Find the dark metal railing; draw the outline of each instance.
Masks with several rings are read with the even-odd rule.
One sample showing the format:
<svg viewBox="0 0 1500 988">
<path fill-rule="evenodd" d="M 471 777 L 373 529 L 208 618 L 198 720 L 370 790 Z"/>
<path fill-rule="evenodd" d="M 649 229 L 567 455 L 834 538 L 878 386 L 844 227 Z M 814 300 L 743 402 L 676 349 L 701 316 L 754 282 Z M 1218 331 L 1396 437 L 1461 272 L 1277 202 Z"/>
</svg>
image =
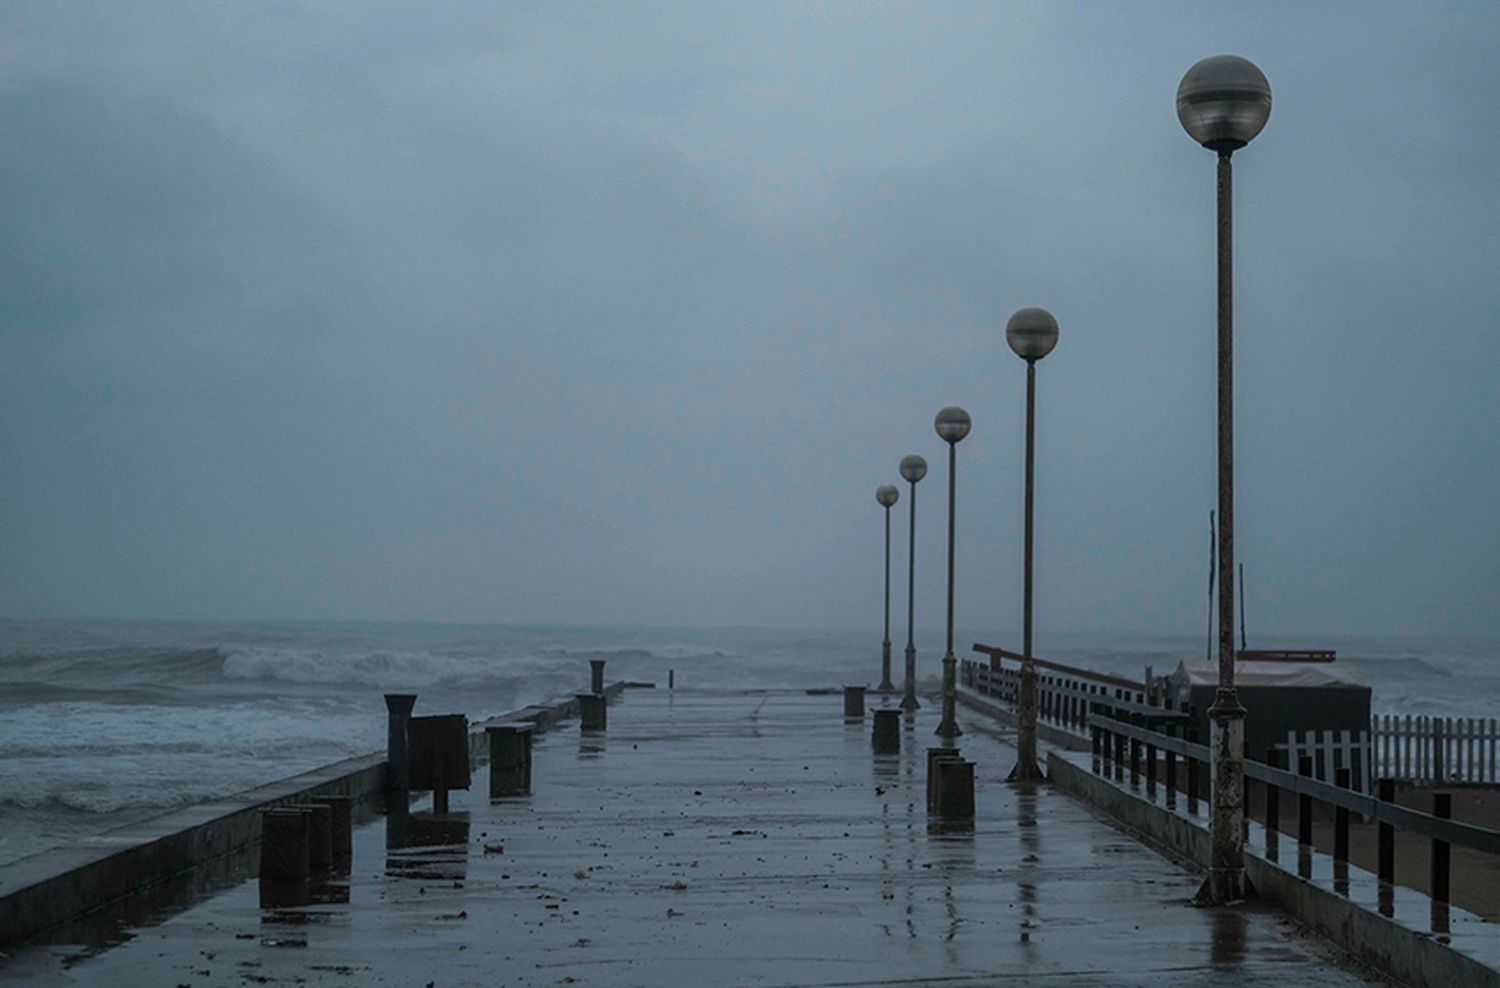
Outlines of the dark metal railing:
<svg viewBox="0 0 1500 988">
<path fill-rule="evenodd" d="M 1377 876 L 1386 885 L 1395 884 L 1395 831 L 1399 829 L 1431 840 L 1431 899 L 1448 904 L 1451 850 L 1454 846 L 1500 857 L 1500 832 L 1451 819 L 1451 797 L 1436 793 L 1433 814 L 1396 804 L 1394 779 L 1379 779 L 1376 796 L 1351 790 L 1348 768 L 1340 769 L 1334 784 L 1312 778 L 1312 758 L 1301 757 L 1297 772 L 1247 759 L 1245 765 L 1247 798 L 1252 780 L 1264 787 L 1264 820 L 1267 858 L 1276 859 L 1280 828 L 1281 790 L 1294 794 L 1297 801 L 1297 844 L 1311 848 L 1314 803 L 1333 808 L 1333 860 L 1348 864 L 1351 813 L 1377 825 Z M 1123 782 L 1128 774 L 1130 787 L 1138 787 L 1144 777 L 1148 797 L 1156 797 L 1158 756 L 1164 755 L 1167 806 L 1175 806 L 1178 787 L 1176 761 L 1182 758 L 1188 813 L 1197 815 L 1202 783 L 1206 782 L 1210 759 L 1209 747 L 1167 731 L 1163 732 L 1096 710 L 1087 719 L 1092 742 L 1094 773 Z"/>
<path fill-rule="evenodd" d="M 1149 703 L 1141 684 L 1056 663 L 1035 660 L 1040 672 L 1037 678 L 1038 720 L 1082 737 L 1088 737 L 1087 719 L 1091 711 L 1106 710 L 1120 716 L 1140 716 L 1156 722 L 1190 720 L 1189 713 Z M 1019 704 L 1020 674 L 1018 669 L 991 666 L 981 662 L 966 659 L 962 664 L 962 682 L 975 691 L 1013 705 Z M 999 649 L 987 649 L 1005 658 L 1015 658 L 1015 654 Z"/>
</svg>

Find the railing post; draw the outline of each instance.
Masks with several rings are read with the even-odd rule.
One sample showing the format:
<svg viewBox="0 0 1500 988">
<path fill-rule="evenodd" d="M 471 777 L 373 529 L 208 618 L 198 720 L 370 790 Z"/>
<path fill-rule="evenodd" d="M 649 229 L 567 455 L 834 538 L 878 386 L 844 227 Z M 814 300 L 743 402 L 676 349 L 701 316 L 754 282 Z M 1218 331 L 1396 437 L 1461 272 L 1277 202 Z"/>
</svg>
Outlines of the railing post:
<svg viewBox="0 0 1500 988">
<path fill-rule="evenodd" d="M 1432 739 L 1432 750 L 1433 778 L 1436 783 L 1441 784 L 1446 781 L 1445 748 L 1446 735 L 1445 728 L 1445 718 L 1434 717 L 1432 722 L 1433 726 Z"/>
<path fill-rule="evenodd" d="M 1115 748 L 1114 781 L 1123 781 L 1125 776 L 1126 756 L 1126 739 L 1124 735 L 1117 732 L 1114 734 Z"/>
<path fill-rule="evenodd" d="M 1139 738 L 1134 737 L 1130 738 L 1130 749 L 1129 753 L 1130 761 L 1130 784 L 1133 789 L 1138 787 L 1140 776 L 1141 744 Z M 1131 721 L 1132 726 L 1139 727 L 1139 716 L 1132 716 Z"/>
<path fill-rule="evenodd" d="M 1241 799 L 1242 843 L 1247 843 L 1249 838 L 1250 824 L 1251 789 L 1252 781 L 1247 773 L 1243 778 Z M 1245 765 L 1249 760 L 1249 754 L 1242 738 L 1241 762 Z"/>
<path fill-rule="evenodd" d="M 1349 810 L 1342 806 L 1336 806 L 1334 812 L 1334 859 L 1338 862 L 1347 862 L 1349 857 Z M 1352 771 L 1348 768 L 1340 768 L 1336 770 L 1336 783 L 1339 788 L 1347 790 L 1351 787 Z"/>
<path fill-rule="evenodd" d="M 1198 812 L 1199 790 L 1199 781 L 1198 766 L 1196 760 L 1190 756 L 1185 758 L 1184 762 L 1186 777 L 1186 787 L 1187 807 L 1190 814 L 1196 816 Z"/>
<path fill-rule="evenodd" d="M 1175 750 L 1169 748 L 1165 753 L 1165 770 L 1167 807 L 1175 807 L 1176 799 L 1176 766 L 1177 756 Z M 1175 727 L 1167 726 L 1168 737 L 1176 737 L 1177 733 Z"/>
<path fill-rule="evenodd" d="M 1145 766 L 1147 796 L 1154 799 L 1157 787 L 1157 771 L 1156 766 L 1158 753 L 1155 745 L 1148 743 L 1145 748 L 1146 768 Z"/>
<path fill-rule="evenodd" d="M 1313 843 L 1312 797 L 1304 793 L 1298 793 L 1298 843 L 1310 847 Z M 1309 756 L 1299 757 L 1298 775 L 1305 778 L 1311 778 L 1313 771 L 1313 759 Z"/>
<path fill-rule="evenodd" d="M 1101 767 L 1102 731 L 1098 724 L 1091 724 L 1090 728 L 1092 756 L 1092 768 L 1095 775 L 1100 774 Z"/>
<path fill-rule="evenodd" d="M 1395 880 L 1394 867 L 1395 856 L 1394 849 L 1394 826 L 1382 820 L 1378 822 L 1378 877 L 1380 881 L 1393 884 Z M 1378 782 L 1378 801 L 1392 804 L 1395 800 L 1395 780 L 1391 778 L 1380 778 Z"/>
<path fill-rule="evenodd" d="M 1266 786 L 1266 797 L 1264 815 L 1268 852 L 1279 831 L 1280 787 L 1269 783 Z M 1280 754 L 1274 747 L 1267 750 L 1265 760 L 1267 765 L 1274 768 L 1279 767 Z"/>
<path fill-rule="evenodd" d="M 1431 897 L 1438 902 L 1447 904 L 1450 900 L 1450 843 L 1434 838 L 1431 843 Z M 1440 819 L 1451 819 L 1451 793 L 1435 793 L 1433 797 L 1433 815 Z"/>
</svg>

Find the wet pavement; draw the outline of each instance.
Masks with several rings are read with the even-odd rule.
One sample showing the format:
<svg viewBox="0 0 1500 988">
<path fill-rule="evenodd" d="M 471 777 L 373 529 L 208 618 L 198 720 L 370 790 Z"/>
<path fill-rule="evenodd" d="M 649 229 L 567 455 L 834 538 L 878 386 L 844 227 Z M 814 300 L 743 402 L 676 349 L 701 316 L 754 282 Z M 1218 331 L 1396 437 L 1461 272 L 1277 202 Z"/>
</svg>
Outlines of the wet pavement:
<svg viewBox="0 0 1500 988">
<path fill-rule="evenodd" d="M 961 751 L 976 763 L 977 819 L 971 832 L 944 832 L 931 826 L 925 807 L 925 753 L 938 717 L 931 704 L 907 727 L 901 756 L 873 756 L 869 720 L 844 722 L 841 695 L 636 690 L 611 707 L 607 736 L 581 735 L 574 721 L 536 739 L 533 796 L 489 803 L 484 768 L 445 818 L 418 811 L 403 822 L 383 819 L 356 830 L 353 873 L 306 904 L 251 880 L 131 932 L 125 941 L 100 953 L 57 945 L 30 947 L 0 969 L 0 979 L 35 985 L 898 985 L 1352 985 L 1382 983 L 1274 912 L 1250 908 L 1201 910 L 1188 905 L 1199 880 L 1048 786 L 1021 789 L 1002 784 L 1015 752 L 986 718 L 960 710 Z"/>
</svg>

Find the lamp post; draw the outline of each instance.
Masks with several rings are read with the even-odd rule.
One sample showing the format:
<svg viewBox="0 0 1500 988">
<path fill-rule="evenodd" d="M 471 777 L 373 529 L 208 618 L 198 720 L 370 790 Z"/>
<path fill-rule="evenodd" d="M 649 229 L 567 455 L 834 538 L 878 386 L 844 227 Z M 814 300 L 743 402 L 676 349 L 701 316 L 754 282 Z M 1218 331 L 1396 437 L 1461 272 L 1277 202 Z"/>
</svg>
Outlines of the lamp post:
<svg viewBox="0 0 1500 988">
<path fill-rule="evenodd" d="M 905 670 L 904 693 L 900 709 L 910 714 L 915 712 L 920 706 L 915 695 L 914 597 L 915 517 L 915 492 L 917 483 L 925 477 L 928 465 L 923 457 L 913 454 L 902 458 L 899 467 L 900 476 L 910 483 L 909 511 L 908 600 L 908 638 L 905 654 Z"/>
<path fill-rule="evenodd" d="M 1016 311 L 1007 322 L 1006 340 L 1013 352 L 1027 363 L 1025 479 L 1024 486 L 1023 660 L 1021 673 L 1018 748 L 1018 760 L 1007 780 L 1013 782 L 1037 782 L 1044 778 L 1036 759 L 1037 741 L 1037 713 L 1036 676 L 1033 654 L 1033 545 L 1036 363 L 1052 351 L 1058 341 L 1059 329 L 1056 319 L 1045 309 L 1030 307 Z"/>
<path fill-rule="evenodd" d="M 961 407 L 951 406 L 942 409 L 935 417 L 934 426 L 936 433 L 949 445 L 949 463 L 947 575 L 946 650 L 942 661 L 943 677 L 942 719 L 935 733 L 946 740 L 962 735 L 955 718 L 956 692 L 956 658 L 953 651 L 955 536 L 956 446 L 971 430 L 971 418 Z"/>
<path fill-rule="evenodd" d="M 896 504 L 899 499 L 899 490 L 895 485 L 883 484 L 876 489 L 876 500 L 884 510 L 885 547 L 884 610 L 884 633 L 882 643 L 882 670 L 881 681 L 875 692 L 888 694 L 896 691 L 891 678 L 891 642 L 889 636 L 890 612 L 890 559 L 891 555 L 890 528 L 890 508 Z"/>
<path fill-rule="evenodd" d="M 1196 899 L 1206 905 L 1232 902 L 1244 898 L 1244 710 L 1238 700 L 1235 685 L 1234 595 L 1232 182 L 1231 155 L 1254 139 L 1265 126 L 1272 108 L 1272 93 L 1265 75 L 1252 62 L 1236 56 L 1222 55 L 1203 59 L 1189 69 L 1177 89 L 1176 104 L 1179 121 L 1192 139 L 1217 154 L 1218 477 L 1219 627 L 1219 681 L 1214 703 L 1207 712 L 1212 724 L 1211 848 L 1208 875 Z"/>
</svg>

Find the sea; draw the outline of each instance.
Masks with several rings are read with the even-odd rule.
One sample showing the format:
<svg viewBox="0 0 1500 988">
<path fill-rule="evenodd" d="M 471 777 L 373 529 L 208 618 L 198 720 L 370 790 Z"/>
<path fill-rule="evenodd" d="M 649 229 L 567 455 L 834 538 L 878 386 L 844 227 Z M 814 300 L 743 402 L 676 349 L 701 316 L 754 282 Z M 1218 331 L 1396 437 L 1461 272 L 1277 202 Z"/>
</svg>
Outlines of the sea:
<svg viewBox="0 0 1500 988">
<path fill-rule="evenodd" d="M 607 677 L 665 684 L 671 671 L 679 688 L 823 687 L 879 681 L 880 634 L 838 630 L 353 623 L 0 620 L 0 864 L 68 841 L 384 747 L 384 692 L 416 692 L 418 713 L 460 713 L 481 719 L 587 685 L 589 659 L 607 659 Z M 1500 692 L 1500 641 L 1334 637 L 1252 641 L 1252 648 L 1337 648 L 1338 663 L 1371 683 L 1375 712 L 1488 717 Z M 1206 657 L 1204 637 L 1099 633 L 1037 636 L 1037 656 L 1138 679 L 1149 665 L 1159 674 Z M 936 687 L 943 642 L 917 639 L 922 687 Z M 956 635 L 961 658 L 974 640 L 1017 648 L 1017 634 L 969 631 Z M 898 683 L 903 641 L 892 649 Z"/>
</svg>

